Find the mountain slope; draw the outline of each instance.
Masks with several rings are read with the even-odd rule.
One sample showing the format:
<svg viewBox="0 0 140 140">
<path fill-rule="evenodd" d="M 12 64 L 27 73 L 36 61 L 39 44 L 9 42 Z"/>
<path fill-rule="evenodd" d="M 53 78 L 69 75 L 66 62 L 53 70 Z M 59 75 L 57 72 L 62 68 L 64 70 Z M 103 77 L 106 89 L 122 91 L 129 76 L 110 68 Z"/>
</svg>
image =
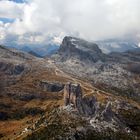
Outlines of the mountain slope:
<svg viewBox="0 0 140 140">
<path fill-rule="evenodd" d="M 42 58 L 43 57 L 33 51 L 29 51 L 28 53 L 36 57 Z"/>
<path fill-rule="evenodd" d="M 22 61 L 29 59 L 27 60 L 32 59 L 33 59 L 33 56 L 25 52 L 14 49 L 9 49 L 3 46 L 0 46 L 0 56 L 1 58 L 10 59 L 10 57 L 12 61 L 12 59 L 15 60 L 22 60 L 20 61 L 24 60 Z"/>
<path fill-rule="evenodd" d="M 114 94 L 116 94 L 129 97 L 138 100 L 140 99 L 140 89 L 139 84 L 140 86 L 140 80 L 139 76 L 135 71 L 139 72 L 138 71 L 136 65 L 139 66 L 140 64 L 140 56 L 138 52 L 139 51 L 130 51 L 122 53 L 112 53 L 107 55 L 107 54 L 102 53 L 102 52 L 97 45 L 89 43 L 89 42 L 79 39 L 70 37 L 66 37 L 63 41 L 58 54 L 54 56 L 53 57 L 59 67 L 68 73 L 70 73 L 78 77 L 83 77 L 87 79 L 92 81 L 93 85 L 97 85 L 96 86 L 107 90 L 113 93 Z"/>
</svg>

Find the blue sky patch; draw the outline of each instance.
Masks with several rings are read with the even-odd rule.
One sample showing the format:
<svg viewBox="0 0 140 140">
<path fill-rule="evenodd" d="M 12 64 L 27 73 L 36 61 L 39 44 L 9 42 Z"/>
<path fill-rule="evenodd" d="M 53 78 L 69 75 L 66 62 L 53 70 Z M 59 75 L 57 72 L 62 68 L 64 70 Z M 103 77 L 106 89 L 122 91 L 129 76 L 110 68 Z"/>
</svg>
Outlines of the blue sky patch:
<svg viewBox="0 0 140 140">
<path fill-rule="evenodd" d="M 0 16 L 0 21 L 2 21 L 4 23 L 12 23 L 16 20 L 15 19 L 9 18 L 1 18 Z"/>
<path fill-rule="evenodd" d="M 10 0 L 8 1 L 13 1 L 17 3 L 24 3 L 28 1 L 26 0 Z"/>
</svg>

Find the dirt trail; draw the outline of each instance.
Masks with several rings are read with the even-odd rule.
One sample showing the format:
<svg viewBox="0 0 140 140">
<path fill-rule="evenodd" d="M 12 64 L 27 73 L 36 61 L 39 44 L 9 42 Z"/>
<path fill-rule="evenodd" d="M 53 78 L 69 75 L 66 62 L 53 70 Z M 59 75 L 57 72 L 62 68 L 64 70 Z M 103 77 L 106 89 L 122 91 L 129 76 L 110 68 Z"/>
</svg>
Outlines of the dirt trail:
<svg viewBox="0 0 140 140">
<path fill-rule="evenodd" d="M 87 83 L 72 77 L 73 76 L 71 76 L 67 74 L 61 70 L 55 65 L 54 65 L 53 61 L 49 60 L 48 59 L 49 64 L 53 66 L 55 69 L 55 73 L 57 76 L 61 76 L 69 79 L 75 83 L 80 83 L 81 87 L 89 91 L 90 94 L 95 92 L 95 88 L 94 90 L 93 87 L 89 82 L 87 85 Z"/>
</svg>

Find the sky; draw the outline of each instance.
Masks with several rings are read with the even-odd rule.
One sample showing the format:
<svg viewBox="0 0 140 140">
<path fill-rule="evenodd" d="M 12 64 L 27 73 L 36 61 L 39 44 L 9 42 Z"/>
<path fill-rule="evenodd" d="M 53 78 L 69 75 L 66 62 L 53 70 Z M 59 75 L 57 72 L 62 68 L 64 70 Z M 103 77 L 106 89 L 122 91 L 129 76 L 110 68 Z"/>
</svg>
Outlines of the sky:
<svg viewBox="0 0 140 140">
<path fill-rule="evenodd" d="M 131 37 L 135 39 L 140 43 L 140 0 L 0 0 L 0 44 L 15 44 L 19 45 L 23 44 L 47 44 L 51 43 L 60 44 L 64 36 L 68 35 L 83 38 L 83 39 L 95 41 L 96 40 L 101 40 L 113 38 L 120 38 Z"/>
</svg>

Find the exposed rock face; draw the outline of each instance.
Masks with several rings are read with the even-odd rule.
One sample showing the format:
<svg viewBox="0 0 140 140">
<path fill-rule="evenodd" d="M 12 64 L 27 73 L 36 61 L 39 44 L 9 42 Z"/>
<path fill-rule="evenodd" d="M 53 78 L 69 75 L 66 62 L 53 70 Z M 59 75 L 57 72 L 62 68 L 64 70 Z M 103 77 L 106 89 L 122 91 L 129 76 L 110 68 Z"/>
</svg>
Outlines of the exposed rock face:
<svg viewBox="0 0 140 140">
<path fill-rule="evenodd" d="M 46 81 L 41 81 L 39 84 L 39 85 L 44 91 L 53 92 L 58 92 L 62 90 L 63 90 L 64 86 L 63 84 L 59 83 L 52 82 Z"/>
<path fill-rule="evenodd" d="M 72 37 L 65 37 L 63 40 L 62 44 L 61 45 L 58 53 L 61 55 L 61 60 L 64 61 L 68 59 L 72 59 L 77 58 L 81 60 L 87 61 L 98 62 L 96 61 L 101 60 L 103 61 L 105 56 L 99 48 L 97 44 L 89 42 L 84 40 Z"/>
<path fill-rule="evenodd" d="M 11 63 L 12 64 L 8 63 L 8 64 L 4 62 L 0 62 L 0 71 L 10 75 L 18 75 L 22 73 L 25 69 L 25 66 L 22 64 L 15 65 Z"/>
<path fill-rule="evenodd" d="M 98 53 L 102 53 L 103 52 L 99 49 L 98 45 L 97 45 L 94 43 L 89 42 L 78 38 L 67 36 L 63 39 L 63 40 L 60 50 L 65 51 L 66 48 L 65 47 L 69 48 L 69 50 L 72 46 L 76 48 L 80 49 L 84 51 L 84 50 L 87 51 L 89 50 L 87 49 L 90 49 L 94 52 Z M 79 46 L 76 46 L 77 45 Z"/>
<path fill-rule="evenodd" d="M 103 130 L 105 130 L 109 128 L 114 131 L 116 131 L 116 130 L 124 127 L 125 128 L 123 123 L 119 120 L 115 114 L 112 109 L 112 104 L 110 101 L 104 106 L 103 104 L 102 107 L 98 101 L 97 103 L 97 99 L 94 96 L 82 97 L 82 92 L 81 88 L 79 84 L 73 84 L 69 83 L 65 85 L 64 90 L 64 105 L 63 110 L 65 110 L 68 112 L 74 113 L 76 111 L 75 115 L 76 113 L 80 114 L 81 116 L 90 118 L 89 124 L 90 123 L 92 127 L 101 132 Z"/>
<path fill-rule="evenodd" d="M 65 85 L 64 90 L 64 105 L 66 106 L 70 104 L 73 104 L 76 108 L 77 106 L 77 99 L 81 99 L 82 97 L 82 93 L 81 88 L 79 84 L 73 84 L 69 83 Z"/>
<path fill-rule="evenodd" d="M 103 119 L 107 121 L 111 121 L 111 120 L 113 117 L 113 112 L 111 106 L 111 102 L 108 102 L 105 109 L 102 113 L 103 114 L 101 114 Z"/>
<path fill-rule="evenodd" d="M 95 108 L 96 98 L 95 97 L 87 98 L 89 97 L 85 97 L 80 100 L 77 100 L 77 109 L 81 115 L 89 116 L 93 116 L 95 113 Z"/>
<path fill-rule="evenodd" d="M 91 118 L 90 122 L 91 126 L 92 126 L 97 130 L 101 132 L 103 130 L 105 130 L 109 128 L 114 131 L 116 131 L 120 129 L 124 129 L 123 130 L 125 129 L 125 124 L 124 126 L 123 122 L 121 122 L 115 114 L 112 109 L 112 103 L 109 101 L 104 108 L 100 107 L 99 104 L 94 105 L 96 106 L 96 108 L 95 115 Z"/>
<path fill-rule="evenodd" d="M 94 97 L 90 97 L 92 98 L 84 97 L 83 99 L 82 95 L 82 91 L 81 88 L 79 84 L 73 84 L 69 83 L 65 85 L 64 90 L 64 106 L 73 105 L 75 109 L 77 109 L 80 114 L 82 115 L 89 116 L 94 114 L 95 112 L 95 108 L 96 98 Z"/>
</svg>

